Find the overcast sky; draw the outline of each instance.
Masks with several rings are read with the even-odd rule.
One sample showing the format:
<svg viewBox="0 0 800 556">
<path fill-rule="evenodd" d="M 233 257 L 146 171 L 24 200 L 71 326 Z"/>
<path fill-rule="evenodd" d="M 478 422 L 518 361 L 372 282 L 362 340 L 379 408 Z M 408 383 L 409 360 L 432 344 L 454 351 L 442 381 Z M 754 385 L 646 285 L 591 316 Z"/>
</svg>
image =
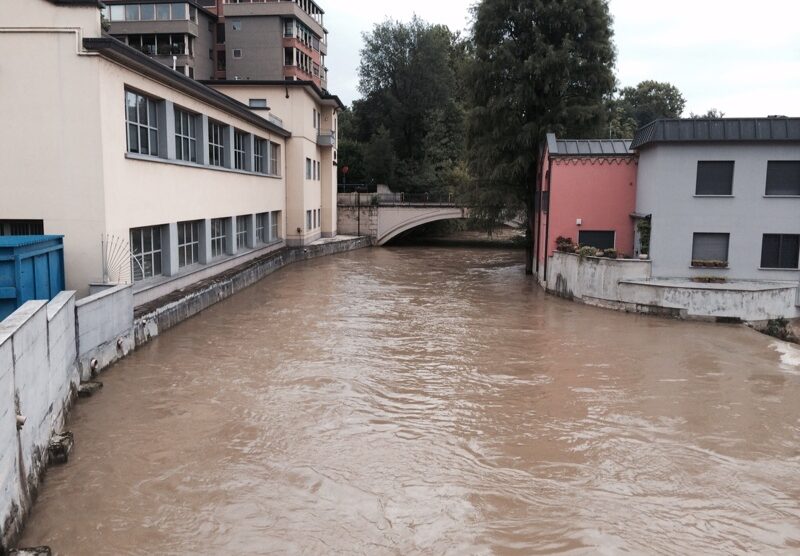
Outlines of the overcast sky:
<svg viewBox="0 0 800 556">
<path fill-rule="evenodd" d="M 800 116 L 800 34 L 797 27 L 800 16 L 800 0 L 610 0 L 610 8 L 614 19 L 615 43 L 618 51 L 616 73 L 621 86 L 633 85 L 646 79 L 670 82 L 679 88 L 687 100 L 685 115 L 717 108 L 729 116 L 764 116 L 770 114 Z M 359 97 L 357 70 L 362 42 L 361 34 L 388 17 L 407 22 L 415 13 L 428 22 L 446 24 L 453 30 L 465 30 L 469 25 L 469 8 L 475 0 L 396 0 L 390 3 L 372 0 L 319 0 L 325 11 L 325 24 L 330 33 L 327 63 L 329 70 L 329 89 L 348 104 Z"/>
</svg>

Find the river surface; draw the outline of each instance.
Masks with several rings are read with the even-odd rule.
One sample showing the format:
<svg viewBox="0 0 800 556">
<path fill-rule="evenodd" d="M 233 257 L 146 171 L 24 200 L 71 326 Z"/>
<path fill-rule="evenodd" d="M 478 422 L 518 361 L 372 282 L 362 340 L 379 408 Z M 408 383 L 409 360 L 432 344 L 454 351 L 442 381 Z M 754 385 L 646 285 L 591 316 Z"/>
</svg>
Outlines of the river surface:
<svg viewBox="0 0 800 556">
<path fill-rule="evenodd" d="M 442 554 L 639 553 L 656 554 L 791 553 L 800 551 L 800 372 L 798 351 L 739 326 L 681 322 L 590 308 L 545 295 L 523 272 L 520 251 L 417 248 L 369 249 L 292 265 L 163 335 L 102 375 L 104 390 L 76 406 L 69 425 L 77 440 L 69 464 L 50 468 L 21 545 L 49 544 L 57 554 Z"/>
</svg>

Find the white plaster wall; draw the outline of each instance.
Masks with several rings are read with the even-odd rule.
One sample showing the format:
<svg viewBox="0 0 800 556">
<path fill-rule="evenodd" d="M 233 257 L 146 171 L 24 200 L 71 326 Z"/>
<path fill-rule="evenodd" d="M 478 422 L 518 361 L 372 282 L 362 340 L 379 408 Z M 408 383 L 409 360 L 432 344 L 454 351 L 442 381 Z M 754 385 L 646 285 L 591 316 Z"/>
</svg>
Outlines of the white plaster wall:
<svg viewBox="0 0 800 556">
<path fill-rule="evenodd" d="M 688 277 L 700 275 L 716 275 L 731 279 L 800 281 L 800 270 L 759 270 L 763 233 L 800 234 L 800 198 L 765 197 L 767 162 L 771 160 L 800 160 L 800 144 L 772 143 L 715 143 L 693 144 L 658 144 L 641 149 L 637 177 L 637 213 L 653 214 L 650 253 L 653 263 L 653 275 L 657 277 Z M 730 160 L 734 162 L 733 197 L 695 197 L 697 169 L 697 161 Z M 690 268 L 694 232 L 717 232 L 730 234 L 729 269 Z"/>
<path fill-rule="evenodd" d="M 14 404 L 14 379 L 13 352 L 9 334 L 4 337 L 0 331 L 0 548 L 4 545 L 4 538 L 9 532 L 4 527 L 10 514 L 14 511 L 14 505 L 19 506 L 20 492 L 18 453 L 17 444 L 16 416 Z"/>
<path fill-rule="evenodd" d="M 77 355 L 82 377 L 87 380 L 94 370 L 100 370 L 125 355 L 134 348 L 133 327 L 133 289 L 131 285 L 120 285 L 79 300 L 75 305 Z M 91 359 L 98 359 L 98 369 L 91 369 Z"/>
<path fill-rule="evenodd" d="M 614 301 L 622 301 L 619 286 L 621 280 L 645 280 L 650 277 L 651 267 L 651 261 L 627 260 L 616 260 L 593 257 L 581 258 L 577 255 L 555 252 L 548 261 L 547 282 L 547 288 L 563 295 L 580 299 L 590 298 Z"/>
<path fill-rule="evenodd" d="M 76 360 L 75 299 L 76 295 L 74 291 L 63 291 L 47 304 L 49 371 L 49 401 L 51 412 L 51 430 L 57 430 L 63 425 L 67 408 L 73 389 L 77 388 L 80 380 Z"/>
</svg>

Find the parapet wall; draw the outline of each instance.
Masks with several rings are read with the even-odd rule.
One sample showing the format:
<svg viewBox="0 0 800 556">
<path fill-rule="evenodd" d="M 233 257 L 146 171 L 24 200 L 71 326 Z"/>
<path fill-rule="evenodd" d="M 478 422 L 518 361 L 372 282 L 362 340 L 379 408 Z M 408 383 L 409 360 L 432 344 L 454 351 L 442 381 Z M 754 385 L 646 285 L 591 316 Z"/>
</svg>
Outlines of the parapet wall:
<svg viewBox="0 0 800 556">
<path fill-rule="evenodd" d="M 800 318 L 798 303 L 798 285 L 790 282 L 733 282 L 721 284 L 704 284 L 685 280 L 652 278 L 650 261 L 611 259 L 584 257 L 568 253 L 555 252 L 549 260 L 547 284 L 543 284 L 549 292 L 588 304 L 625 311 L 695 319 L 755 322 L 779 318 Z"/>
</svg>

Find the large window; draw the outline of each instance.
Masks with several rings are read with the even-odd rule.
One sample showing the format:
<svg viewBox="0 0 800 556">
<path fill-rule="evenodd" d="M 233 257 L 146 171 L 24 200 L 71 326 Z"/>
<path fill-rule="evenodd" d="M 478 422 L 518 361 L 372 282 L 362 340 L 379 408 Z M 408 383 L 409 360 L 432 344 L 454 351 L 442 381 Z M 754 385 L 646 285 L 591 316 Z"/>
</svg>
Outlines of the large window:
<svg viewBox="0 0 800 556">
<path fill-rule="evenodd" d="M 305 179 L 310 180 L 312 179 L 312 161 L 310 158 L 306 158 L 305 161 L 306 166 L 305 167 Z"/>
<path fill-rule="evenodd" d="M 697 168 L 696 195 L 723 196 L 728 196 L 732 195 L 732 190 L 734 167 L 734 161 L 698 161 Z"/>
<path fill-rule="evenodd" d="M 183 267 L 195 264 L 199 261 L 200 225 L 200 221 L 187 221 L 177 223 L 178 233 L 178 243 L 179 267 Z"/>
<path fill-rule="evenodd" d="M 212 258 L 216 258 L 225 254 L 226 234 L 226 218 L 217 218 L 211 220 L 211 251 Z"/>
<path fill-rule="evenodd" d="M 259 243 L 268 243 L 269 223 L 269 213 L 261 213 L 256 215 L 256 227 L 255 231 L 256 241 Z"/>
<path fill-rule="evenodd" d="M 692 266 L 727 266 L 728 259 L 729 237 L 729 233 L 694 233 L 693 238 L 692 261 Z"/>
<path fill-rule="evenodd" d="M 0 220 L 0 236 L 41 235 L 44 233 L 42 220 Z"/>
<path fill-rule="evenodd" d="M 127 142 L 128 152 L 158 156 L 158 128 L 157 105 L 155 100 L 131 91 L 125 91 L 127 134 Z"/>
<path fill-rule="evenodd" d="M 249 216 L 237 216 L 236 221 L 236 242 L 237 250 L 241 250 L 247 247 L 247 243 L 248 225 Z"/>
<path fill-rule="evenodd" d="M 579 230 L 578 243 L 581 245 L 591 246 L 600 249 L 612 249 L 615 245 L 615 231 L 599 231 Z"/>
<path fill-rule="evenodd" d="M 208 125 L 208 138 L 209 160 L 209 164 L 215 166 L 224 166 L 225 137 L 225 127 L 223 124 L 209 120 Z"/>
<path fill-rule="evenodd" d="M 247 134 L 239 131 L 234 131 L 234 166 L 236 169 L 243 170 L 247 169 L 247 151 L 246 147 L 247 139 Z"/>
<path fill-rule="evenodd" d="M 197 116 L 188 112 L 175 108 L 175 115 L 176 159 L 191 162 L 197 162 L 196 143 L 196 138 Z"/>
<path fill-rule="evenodd" d="M 309 230 L 313 229 L 312 226 L 312 211 L 307 209 L 306 214 L 306 229 Z"/>
<path fill-rule="evenodd" d="M 798 259 L 800 256 L 800 235 L 794 234 L 764 234 L 762 244 L 761 267 L 765 268 L 798 269 Z"/>
<path fill-rule="evenodd" d="M 766 185 L 766 195 L 777 195 L 800 196 L 800 161 L 768 161 Z"/>
<path fill-rule="evenodd" d="M 192 20 L 196 22 L 196 10 L 188 11 L 186 3 L 145 3 L 141 4 L 115 5 L 110 6 L 109 15 L 111 21 L 149 21 L 154 19 L 161 20 L 186 20 L 189 13 Z"/>
<path fill-rule="evenodd" d="M 130 229 L 131 262 L 133 281 L 139 281 L 162 274 L 161 226 L 158 226 Z"/>
</svg>

